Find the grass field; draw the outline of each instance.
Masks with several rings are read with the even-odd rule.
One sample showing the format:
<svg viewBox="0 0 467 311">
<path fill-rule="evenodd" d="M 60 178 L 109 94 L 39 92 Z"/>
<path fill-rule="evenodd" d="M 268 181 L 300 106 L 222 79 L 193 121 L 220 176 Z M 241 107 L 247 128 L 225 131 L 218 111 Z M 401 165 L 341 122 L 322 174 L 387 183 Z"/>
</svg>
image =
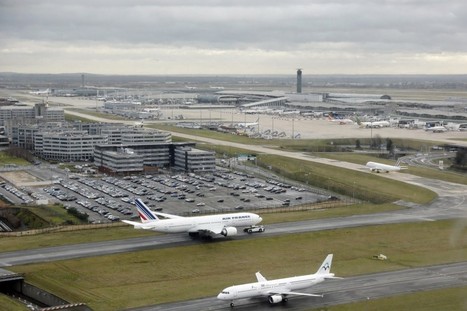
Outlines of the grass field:
<svg viewBox="0 0 467 311">
<path fill-rule="evenodd" d="M 221 289 L 229 285 L 253 281 L 255 271 L 261 270 L 265 276 L 272 278 L 303 274 L 313 272 L 328 252 L 334 252 L 333 272 L 340 276 L 346 276 L 416 267 L 443 263 L 463 261 L 467 250 L 467 237 L 465 223 L 453 221 L 438 221 L 418 223 L 375 226 L 335 230 L 242 240 L 233 240 L 214 243 L 203 243 L 192 246 L 155 250 L 150 250 L 121 254 L 22 266 L 10 267 L 13 271 L 26 273 L 27 281 L 50 291 L 67 300 L 75 302 L 86 302 L 95 310 L 119 309 L 216 295 Z M 380 253 L 386 254 L 390 258 L 386 261 L 373 260 L 372 256 Z M 411 238 L 406 238 L 409 231 Z"/>
<path fill-rule="evenodd" d="M 466 299 L 467 286 L 458 288 L 442 289 L 424 292 L 413 293 L 365 301 L 349 304 L 316 309 L 311 309 L 308 311 L 316 311 L 320 310 L 333 311 L 351 311 L 362 310 L 369 311 L 373 310 L 384 311 L 402 310 L 419 311 L 424 311 L 431 310 L 435 311 L 442 310 L 467 310 L 467 297 Z"/>
<path fill-rule="evenodd" d="M 30 165 L 31 163 L 23 159 L 15 157 L 12 157 L 8 155 L 4 152 L 0 152 L 0 165 L 2 166 L 6 164 L 25 165 Z"/>
<path fill-rule="evenodd" d="M 26 208 L 36 215 L 53 225 L 61 225 L 66 223 L 71 224 L 81 224 L 84 222 L 77 218 L 72 215 L 68 213 L 66 209 L 59 205 L 50 205 L 46 206 L 31 206 Z"/>
<path fill-rule="evenodd" d="M 112 120 L 128 120 L 128 118 L 112 114 L 110 114 L 98 112 L 94 110 L 78 108 L 66 108 L 65 113 L 66 115 L 66 111 L 74 111 L 79 113 L 86 114 L 92 116 L 109 119 Z M 66 117 L 71 119 L 76 117 L 77 116 L 71 116 L 69 113 Z M 88 120 L 85 122 L 96 122 L 94 121 Z M 83 119 L 78 117 L 77 117 L 78 119 Z"/>
<path fill-rule="evenodd" d="M 3 311 L 26 311 L 31 309 L 27 308 L 25 304 L 23 304 L 0 293 L 0 309 Z"/>
</svg>

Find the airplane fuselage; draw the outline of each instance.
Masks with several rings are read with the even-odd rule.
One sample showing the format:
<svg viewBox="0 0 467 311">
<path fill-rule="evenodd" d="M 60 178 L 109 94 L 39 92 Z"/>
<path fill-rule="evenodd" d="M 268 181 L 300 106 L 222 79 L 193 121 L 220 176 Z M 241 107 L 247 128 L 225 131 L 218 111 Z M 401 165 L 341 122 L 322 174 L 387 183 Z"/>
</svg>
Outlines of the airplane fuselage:
<svg viewBox="0 0 467 311">
<path fill-rule="evenodd" d="M 204 216 L 188 217 L 169 219 L 163 219 L 144 223 L 144 226 L 151 225 L 151 230 L 159 232 L 170 233 L 193 232 L 198 232 L 198 228 L 201 226 L 221 225 L 225 227 L 245 227 L 252 226 L 258 223 L 262 220 L 258 215 L 250 213 L 233 213 L 229 214 L 215 215 Z"/>
<path fill-rule="evenodd" d="M 394 166 L 381 163 L 373 162 L 369 161 L 366 165 L 371 171 L 378 172 L 383 172 L 398 171 L 402 168 L 401 167 L 397 166 Z"/>
<path fill-rule="evenodd" d="M 333 273 L 328 274 L 321 274 L 319 275 L 315 274 L 291 277 L 262 282 L 258 282 L 239 285 L 232 286 L 225 289 L 218 296 L 219 299 L 226 300 L 230 300 L 274 295 L 274 293 L 288 292 L 307 288 L 324 281 L 326 277 L 334 277 Z"/>
<path fill-rule="evenodd" d="M 427 131 L 435 133 L 440 133 L 445 132 L 448 130 L 443 126 L 436 126 L 432 127 L 426 128 L 426 132 Z"/>
</svg>

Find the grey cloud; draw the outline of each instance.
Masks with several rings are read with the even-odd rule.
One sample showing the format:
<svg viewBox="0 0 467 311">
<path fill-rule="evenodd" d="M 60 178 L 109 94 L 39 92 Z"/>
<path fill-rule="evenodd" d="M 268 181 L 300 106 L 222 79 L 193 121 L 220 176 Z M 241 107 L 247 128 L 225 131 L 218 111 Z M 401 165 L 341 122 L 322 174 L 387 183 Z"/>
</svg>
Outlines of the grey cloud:
<svg viewBox="0 0 467 311">
<path fill-rule="evenodd" d="M 384 1 L 364 0 L 238 0 L 234 1 L 216 0 L 143 0 L 135 1 L 117 0 L 99 1 L 93 0 L 71 1 L 49 0 L 0 0 L 0 48 L 8 49 L 12 42 L 35 42 L 39 45 L 78 46 L 106 45 L 110 47 L 153 46 L 161 49 L 168 48 L 241 51 L 257 50 L 300 54 L 329 52 L 332 56 L 343 52 L 358 55 L 378 55 L 430 53 L 467 53 L 467 3 L 462 0 L 435 1 L 427 0 L 388 0 Z"/>
<path fill-rule="evenodd" d="M 28 2 L 6 5 L 4 0 L 1 16 L 3 33 L 17 38 L 65 41 L 83 40 L 100 42 L 104 41 L 134 44 L 143 43 L 177 45 L 189 45 L 202 48 L 255 48 L 285 50 L 294 49 L 305 43 L 322 42 L 349 42 L 370 47 L 383 43 L 400 44 L 402 48 L 413 50 L 448 50 L 465 49 L 465 40 L 459 41 L 459 36 L 465 35 L 465 21 L 466 5 L 459 1 L 436 2 L 418 1 L 384 1 L 382 5 L 375 1 L 295 1 L 284 3 L 280 1 L 234 1 L 227 4 L 223 1 L 130 1 L 104 1 L 97 2 L 87 1 L 65 5 L 60 1 Z"/>
</svg>

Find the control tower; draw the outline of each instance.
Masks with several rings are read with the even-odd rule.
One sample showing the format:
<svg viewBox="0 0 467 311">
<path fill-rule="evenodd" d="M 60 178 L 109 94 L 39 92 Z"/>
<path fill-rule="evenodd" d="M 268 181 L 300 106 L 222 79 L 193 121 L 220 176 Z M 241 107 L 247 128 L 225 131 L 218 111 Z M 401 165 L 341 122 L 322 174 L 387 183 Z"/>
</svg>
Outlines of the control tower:
<svg viewBox="0 0 467 311">
<path fill-rule="evenodd" d="M 296 92 L 299 93 L 303 92 L 302 91 L 302 71 L 299 67 L 299 69 L 297 69 L 297 88 Z"/>
</svg>

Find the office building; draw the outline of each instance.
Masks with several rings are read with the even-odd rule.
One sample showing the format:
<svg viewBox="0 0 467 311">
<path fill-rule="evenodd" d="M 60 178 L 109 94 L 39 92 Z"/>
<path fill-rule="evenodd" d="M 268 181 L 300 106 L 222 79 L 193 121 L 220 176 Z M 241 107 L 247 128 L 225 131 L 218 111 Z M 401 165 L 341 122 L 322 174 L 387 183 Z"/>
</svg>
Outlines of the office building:
<svg viewBox="0 0 467 311">
<path fill-rule="evenodd" d="M 210 172 L 215 171 L 215 151 L 207 151 L 201 150 L 188 146 L 181 146 L 174 149 L 174 164 L 175 168 L 180 169 L 187 172 Z"/>
</svg>

